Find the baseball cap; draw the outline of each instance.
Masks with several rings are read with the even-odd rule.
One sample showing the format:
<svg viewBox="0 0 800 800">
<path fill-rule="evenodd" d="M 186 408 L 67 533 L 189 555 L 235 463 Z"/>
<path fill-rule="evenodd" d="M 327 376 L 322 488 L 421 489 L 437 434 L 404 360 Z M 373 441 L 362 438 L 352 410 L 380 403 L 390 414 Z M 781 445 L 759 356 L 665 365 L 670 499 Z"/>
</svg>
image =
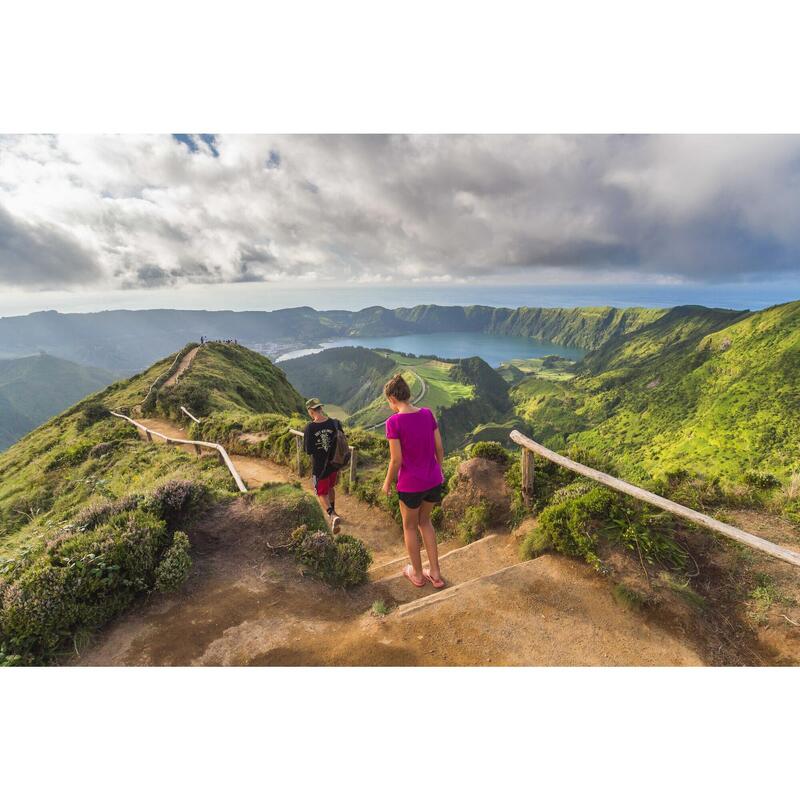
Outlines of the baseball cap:
<svg viewBox="0 0 800 800">
<path fill-rule="evenodd" d="M 306 401 L 305 405 L 308 410 L 312 409 L 321 408 L 323 404 L 318 398 L 314 397 Z"/>
</svg>

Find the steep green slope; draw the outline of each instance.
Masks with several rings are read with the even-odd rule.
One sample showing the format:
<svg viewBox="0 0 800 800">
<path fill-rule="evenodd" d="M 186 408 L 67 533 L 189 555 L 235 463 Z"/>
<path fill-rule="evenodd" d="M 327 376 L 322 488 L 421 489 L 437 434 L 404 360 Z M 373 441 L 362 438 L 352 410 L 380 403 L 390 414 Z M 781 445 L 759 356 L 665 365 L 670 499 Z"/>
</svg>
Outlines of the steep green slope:
<svg viewBox="0 0 800 800">
<path fill-rule="evenodd" d="M 215 504 L 238 495 L 230 473 L 215 457 L 198 457 L 194 452 L 144 441 L 132 425 L 109 414 L 109 409 L 130 410 L 139 407 L 151 387 L 176 361 L 175 353 L 140 374 L 93 394 L 30 433 L 0 455 L 0 663 L 46 663 L 71 646 L 72 637 L 96 628 L 126 608 L 137 597 L 163 586 L 171 559 L 185 565 L 188 540 L 178 531 Z M 221 414 L 273 411 L 269 415 L 285 437 L 290 413 L 303 408 L 300 397 L 281 372 L 263 357 L 232 345 L 210 345 L 202 349 L 176 387 L 162 387 L 154 402 L 157 410 L 174 411 L 180 388 L 196 398 L 205 392 L 209 409 Z"/>
<path fill-rule="evenodd" d="M 18 359 L 0 360 L 0 450 L 4 449 L 45 420 L 89 394 L 113 382 L 116 378 L 113 374 L 102 369 L 89 367 L 42 354 Z"/>
<path fill-rule="evenodd" d="M 384 384 L 397 369 L 397 364 L 392 358 L 362 347 L 344 347 L 327 349 L 315 354 L 283 362 L 283 367 L 289 382 L 307 397 L 318 396 L 323 402 L 338 405 L 350 412 L 363 408 L 381 393 Z"/>
<path fill-rule="evenodd" d="M 242 410 L 253 413 L 277 413 L 282 414 L 305 413 L 303 400 L 282 371 L 267 358 L 240 345 L 217 343 L 210 343 L 200 347 L 189 368 L 174 385 L 161 387 L 152 400 L 153 409 L 167 416 L 181 418 L 180 406 L 184 405 L 197 416 L 217 411 Z"/>
<path fill-rule="evenodd" d="M 770 471 L 785 479 L 800 466 L 800 301 L 740 316 L 730 324 L 726 313 L 695 307 L 676 308 L 652 324 L 586 357 L 581 374 L 572 381 L 546 386 L 534 379 L 523 380 L 512 392 L 517 409 L 531 424 L 535 437 L 562 448 L 567 441 L 610 457 L 626 476 L 642 478 L 680 469 L 741 483 L 747 470 Z"/>
</svg>

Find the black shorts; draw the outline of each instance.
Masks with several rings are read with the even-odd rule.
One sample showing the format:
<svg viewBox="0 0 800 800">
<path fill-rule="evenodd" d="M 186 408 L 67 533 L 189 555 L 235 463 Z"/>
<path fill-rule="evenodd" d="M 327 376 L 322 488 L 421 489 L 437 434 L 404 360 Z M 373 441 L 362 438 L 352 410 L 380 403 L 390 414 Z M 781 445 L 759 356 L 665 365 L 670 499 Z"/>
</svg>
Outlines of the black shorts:
<svg viewBox="0 0 800 800">
<path fill-rule="evenodd" d="M 417 492 L 402 492 L 398 491 L 398 497 L 406 506 L 412 509 L 416 509 L 420 507 L 423 502 L 437 503 L 442 500 L 443 484 L 441 484 L 429 489 Z"/>
</svg>

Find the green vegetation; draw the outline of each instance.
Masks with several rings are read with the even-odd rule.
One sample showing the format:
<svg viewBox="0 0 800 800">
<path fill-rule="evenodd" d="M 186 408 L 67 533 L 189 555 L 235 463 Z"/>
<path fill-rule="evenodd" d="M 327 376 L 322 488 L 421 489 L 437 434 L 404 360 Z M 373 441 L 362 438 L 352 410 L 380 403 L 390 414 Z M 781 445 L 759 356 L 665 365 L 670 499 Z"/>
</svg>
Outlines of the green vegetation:
<svg viewBox="0 0 800 800">
<path fill-rule="evenodd" d="M 173 530 L 187 522 L 212 500 L 208 487 L 195 482 L 174 480 L 158 487 L 148 495 L 136 495 L 86 508 L 74 521 L 53 529 L 15 558 L 5 560 L 0 566 L 0 641 L 2 651 L 16 663 L 47 663 L 59 655 L 78 634 L 98 628 L 128 606 L 137 596 L 155 589 L 175 589 L 185 577 L 191 564 L 188 537 Z"/>
<path fill-rule="evenodd" d="M 396 362 L 390 357 L 362 347 L 329 348 L 318 353 L 284 362 L 284 370 L 289 381 L 306 397 L 319 397 L 327 404 L 339 405 L 349 414 L 366 406 L 381 394 L 384 384 L 397 370 Z M 334 414 L 329 405 L 328 412 Z"/>
<path fill-rule="evenodd" d="M 510 384 L 515 385 L 527 377 L 539 377 L 551 381 L 569 380 L 574 377 L 576 369 L 576 362 L 561 356 L 551 355 L 543 357 L 526 359 L 513 359 L 497 368 L 497 372 Z"/>
<path fill-rule="evenodd" d="M 303 400 L 280 369 L 273 365 L 269 359 L 242 346 L 230 344 L 210 343 L 200 348 L 190 367 L 173 386 L 162 386 L 152 397 L 153 408 L 157 413 L 177 419 L 186 419 L 179 410 L 182 404 L 196 415 L 201 417 L 213 412 L 243 410 L 253 413 L 305 414 Z"/>
<path fill-rule="evenodd" d="M 482 458 L 494 461 L 503 465 L 507 465 L 510 460 L 510 454 L 504 447 L 497 442 L 490 441 L 479 442 L 471 446 L 468 451 L 470 458 Z"/>
<path fill-rule="evenodd" d="M 92 392 L 107 386 L 115 380 L 115 376 L 103 369 L 89 367 L 43 354 L 24 358 L 0 360 L 0 451 L 6 448 L 40 424 Z"/>
<path fill-rule="evenodd" d="M 753 313 L 737 314 L 696 307 L 675 308 L 635 333 L 614 340 L 585 358 L 575 379 L 556 382 L 536 377 L 525 378 L 511 391 L 517 413 L 527 420 L 539 441 L 558 450 L 572 444 L 607 457 L 621 475 L 639 483 L 663 477 L 667 473 L 680 468 L 701 476 L 718 477 L 732 484 L 768 489 L 787 482 L 800 462 L 800 418 L 795 411 L 800 405 L 800 301 Z"/>
<path fill-rule="evenodd" d="M 490 509 L 489 505 L 485 500 L 481 502 L 467 507 L 464 512 L 463 516 L 457 527 L 457 533 L 459 537 L 464 544 L 468 544 L 480 539 L 487 530 L 490 517 Z"/>
<path fill-rule="evenodd" d="M 371 608 L 371 612 L 373 616 L 382 617 L 387 615 L 390 610 L 388 605 L 386 601 L 382 599 L 378 599 L 373 602 Z"/>
<path fill-rule="evenodd" d="M 537 526 L 535 527 L 526 534 L 521 543 L 519 552 L 521 560 L 529 560 L 535 558 L 542 554 L 551 548 L 551 541 L 549 535 Z"/>
<path fill-rule="evenodd" d="M 173 542 L 167 550 L 156 568 L 155 575 L 155 590 L 161 592 L 169 592 L 177 590 L 185 581 L 189 574 L 192 563 L 190 553 L 190 543 L 187 535 L 181 531 L 176 531 L 173 536 Z"/>
<path fill-rule="evenodd" d="M 622 583 L 614 585 L 612 590 L 612 594 L 615 600 L 623 607 L 633 610 L 640 610 L 647 605 L 647 599 L 639 592 L 633 588 Z"/>
<path fill-rule="evenodd" d="M 305 524 L 293 531 L 291 547 L 298 561 L 314 575 L 334 587 L 348 588 L 364 583 L 367 578 L 367 571 L 373 559 L 363 542 L 347 534 L 335 535 L 326 530 L 312 530 Z"/>
</svg>

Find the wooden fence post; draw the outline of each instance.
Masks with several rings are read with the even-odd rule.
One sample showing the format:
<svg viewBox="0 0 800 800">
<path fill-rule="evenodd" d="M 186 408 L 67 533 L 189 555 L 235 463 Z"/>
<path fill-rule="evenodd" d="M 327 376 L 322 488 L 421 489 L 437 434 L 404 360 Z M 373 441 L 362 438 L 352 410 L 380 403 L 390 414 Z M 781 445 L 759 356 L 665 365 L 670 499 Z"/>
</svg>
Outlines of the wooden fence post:
<svg viewBox="0 0 800 800">
<path fill-rule="evenodd" d="M 302 476 L 303 473 L 302 468 L 302 443 L 300 437 L 295 436 L 296 448 L 296 469 L 298 476 Z"/>
<path fill-rule="evenodd" d="M 355 485 L 357 477 L 356 469 L 357 457 L 357 449 L 352 446 L 349 447 L 351 455 L 349 476 L 350 486 Z"/>
<path fill-rule="evenodd" d="M 152 436 L 149 430 L 145 429 L 145 431 L 146 437 L 149 442 L 152 442 L 153 441 Z"/>
<path fill-rule="evenodd" d="M 531 504 L 533 498 L 535 471 L 534 456 L 531 451 L 524 447 L 521 450 L 522 495 L 524 500 L 527 505 Z"/>
</svg>

